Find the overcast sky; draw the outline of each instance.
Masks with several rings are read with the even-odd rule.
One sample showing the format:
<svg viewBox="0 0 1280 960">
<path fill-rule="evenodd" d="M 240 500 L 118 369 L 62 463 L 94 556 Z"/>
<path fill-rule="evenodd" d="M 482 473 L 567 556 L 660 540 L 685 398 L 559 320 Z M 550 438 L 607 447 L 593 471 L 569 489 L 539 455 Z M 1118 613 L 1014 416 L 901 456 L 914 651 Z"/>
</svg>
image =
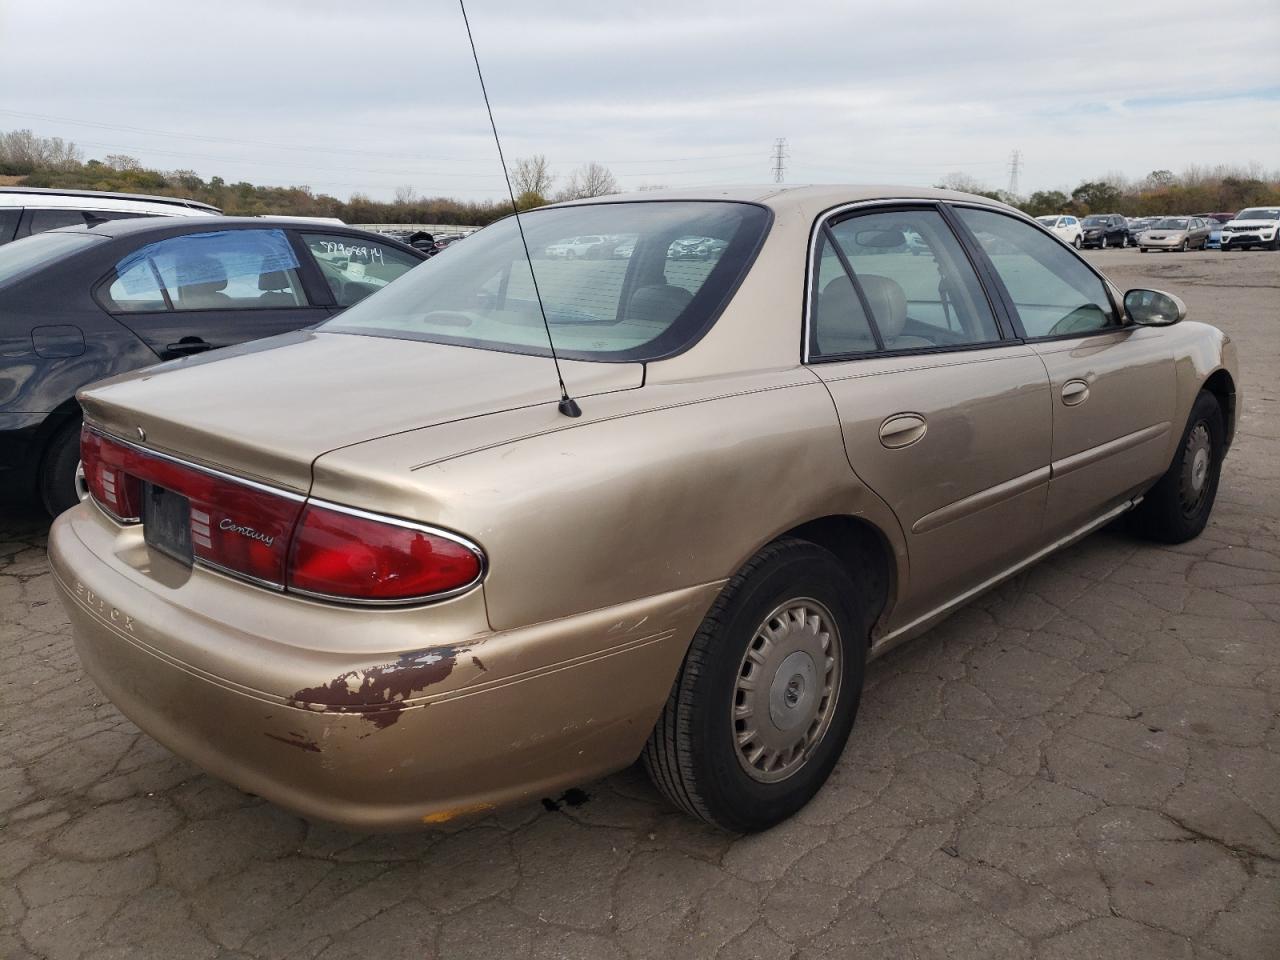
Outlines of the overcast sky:
<svg viewBox="0 0 1280 960">
<path fill-rule="evenodd" d="M 960 171 L 997 188 L 1008 185 L 1010 152 L 1022 152 L 1021 191 L 1070 186 L 1111 171 L 1137 178 L 1154 169 L 1255 161 L 1270 171 L 1280 167 L 1280 3 L 1104 0 L 1062 2 L 738 0 L 660 2 L 472 0 L 468 9 L 508 159 L 541 151 L 561 176 L 586 159 L 606 162 L 624 186 L 767 182 L 774 138 L 788 138 L 787 181 L 929 184 Z M 91 156 L 128 152 L 151 166 L 263 183 L 302 184 L 344 198 L 356 190 L 386 199 L 402 184 L 428 196 L 495 197 L 504 189 L 456 0 L 224 0 L 0 1 L 0 130 L 21 127 L 74 140 Z"/>
</svg>

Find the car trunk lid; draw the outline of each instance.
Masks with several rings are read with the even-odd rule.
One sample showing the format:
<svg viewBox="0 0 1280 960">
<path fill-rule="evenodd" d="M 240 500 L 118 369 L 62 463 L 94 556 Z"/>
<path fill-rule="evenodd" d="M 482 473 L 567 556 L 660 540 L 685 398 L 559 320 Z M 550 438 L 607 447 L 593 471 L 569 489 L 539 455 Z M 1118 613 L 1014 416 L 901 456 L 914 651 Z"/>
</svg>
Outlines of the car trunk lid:
<svg viewBox="0 0 1280 960">
<path fill-rule="evenodd" d="M 241 476 L 304 493 L 310 488 L 312 462 L 327 451 L 409 430 L 482 417 L 520 408 L 556 404 L 560 395 L 551 358 L 417 341 L 308 330 L 250 343 L 141 370 L 91 386 L 79 396 L 88 419 L 106 431 L 133 442 Z M 567 386 L 577 398 L 639 387 L 643 384 L 644 365 L 566 361 L 561 364 Z"/>
</svg>

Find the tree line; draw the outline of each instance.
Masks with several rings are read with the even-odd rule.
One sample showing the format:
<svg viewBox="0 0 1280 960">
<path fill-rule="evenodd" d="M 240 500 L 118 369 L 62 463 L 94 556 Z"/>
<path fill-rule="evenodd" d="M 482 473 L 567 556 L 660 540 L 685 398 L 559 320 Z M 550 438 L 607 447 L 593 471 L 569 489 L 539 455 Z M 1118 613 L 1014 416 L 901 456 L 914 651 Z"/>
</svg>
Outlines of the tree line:
<svg viewBox="0 0 1280 960">
<path fill-rule="evenodd" d="M 426 223 L 483 226 L 510 213 L 510 200 L 467 201 L 441 196 L 421 196 L 410 185 L 398 188 L 392 201 L 380 201 L 356 192 L 345 201 L 305 186 L 262 186 L 243 181 L 231 183 L 216 175 L 206 180 L 191 170 L 160 171 L 146 168 L 134 157 L 111 153 L 100 159 L 87 159 L 75 143 L 56 137 L 40 137 L 25 129 L 0 133 L 0 175 L 28 186 L 152 194 L 180 197 L 212 204 L 231 216 L 282 215 L 335 217 L 349 223 Z M 1280 171 L 1265 173 L 1257 166 L 1190 167 L 1180 174 L 1160 169 L 1135 182 L 1114 173 L 1082 182 L 1072 190 L 1041 190 L 1019 198 L 991 188 L 963 173 L 952 173 L 936 186 L 974 193 L 1008 202 L 1033 215 L 1058 214 L 1121 213 L 1129 216 L 1236 211 L 1248 206 L 1280 205 Z M 511 168 L 511 188 L 522 211 L 550 202 L 599 196 L 621 191 L 616 178 L 604 164 L 587 162 L 559 182 L 545 156 L 539 154 L 515 160 Z"/>
<path fill-rule="evenodd" d="M 1238 211 L 1249 206 L 1280 206 L 1280 171 L 1265 173 L 1255 164 L 1247 166 L 1221 165 L 1212 167 L 1192 166 L 1179 175 L 1165 169 L 1155 170 L 1140 180 L 1130 180 L 1116 173 L 1084 181 L 1069 192 L 1064 189 L 1035 191 L 1026 197 L 1010 196 L 1006 191 L 993 189 L 962 173 L 950 174 L 937 187 L 974 193 L 1009 203 L 1034 216 L 1061 214 L 1119 213 L 1130 217 Z"/>
</svg>

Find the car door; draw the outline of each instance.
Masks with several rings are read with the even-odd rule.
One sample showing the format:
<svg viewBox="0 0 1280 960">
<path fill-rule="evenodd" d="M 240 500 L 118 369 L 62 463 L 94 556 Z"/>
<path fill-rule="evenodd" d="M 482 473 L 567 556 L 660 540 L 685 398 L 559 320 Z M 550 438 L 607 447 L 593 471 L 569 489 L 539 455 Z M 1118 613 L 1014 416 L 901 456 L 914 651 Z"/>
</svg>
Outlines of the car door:
<svg viewBox="0 0 1280 960">
<path fill-rule="evenodd" d="M 1050 410 L 1044 366 L 1031 348 L 1008 339 L 972 264 L 939 205 L 925 204 L 894 207 L 861 207 L 833 216 L 816 237 L 812 260 L 806 357 L 813 371 L 826 383 L 834 400 L 852 469 L 894 510 L 906 537 L 912 585 L 899 612 L 901 626 L 911 623 L 1007 570 L 1032 551 L 1040 537 L 1050 454 Z"/>
<path fill-rule="evenodd" d="M 390 244 L 381 243 L 370 238 L 338 233 L 299 231 L 298 236 L 301 246 L 314 263 L 334 300 L 329 309 L 331 313 L 337 313 L 383 287 L 426 259 Z"/>
<path fill-rule="evenodd" d="M 326 319 L 330 313 L 309 296 L 298 256 L 284 231 L 276 228 L 248 228 L 185 233 L 147 244 L 123 257 L 97 288 L 100 305 L 144 340 L 164 360 L 291 331 Z"/>
<path fill-rule="evenodd" d="M 1018 332 L 1042 360 L 1049 376 L 1052 401 L 1052 458 L 1045 530 L 1050 539 L 1070 534 L 1119 504 L 1167 468 L 1176 386 L 1172 352 L 1159 328 L 1126 325 L 1104 278 L 1072 251 L 1047 242 L 1039 232 L 1011 214 L 973 207 L 958 207 L 956 213 L 980 244 L 1018 325 Z"/>
</svg>

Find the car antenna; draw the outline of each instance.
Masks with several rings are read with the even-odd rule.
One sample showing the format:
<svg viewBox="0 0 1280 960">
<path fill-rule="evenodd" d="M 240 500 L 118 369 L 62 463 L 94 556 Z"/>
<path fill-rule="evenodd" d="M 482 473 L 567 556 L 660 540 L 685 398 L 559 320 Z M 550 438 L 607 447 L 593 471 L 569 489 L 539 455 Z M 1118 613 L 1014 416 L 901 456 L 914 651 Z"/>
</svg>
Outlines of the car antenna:
<svg viewBox="0 0 1280 960">
<path fill-rule="evenodd" d="M 535 294 L 548 340 L 561 394 L 558 408 L 561 414 L 573 418 L 581 416 L 582 411 L 575 399 L 568 392 L 564 381 L 545 309 L 516 200 L 495 123 L 465 6 L 464 0 L 459 0 L 460 6 L 492 131 L 503 171 L 514 216 L 531 276 Z"/>
</svg>

